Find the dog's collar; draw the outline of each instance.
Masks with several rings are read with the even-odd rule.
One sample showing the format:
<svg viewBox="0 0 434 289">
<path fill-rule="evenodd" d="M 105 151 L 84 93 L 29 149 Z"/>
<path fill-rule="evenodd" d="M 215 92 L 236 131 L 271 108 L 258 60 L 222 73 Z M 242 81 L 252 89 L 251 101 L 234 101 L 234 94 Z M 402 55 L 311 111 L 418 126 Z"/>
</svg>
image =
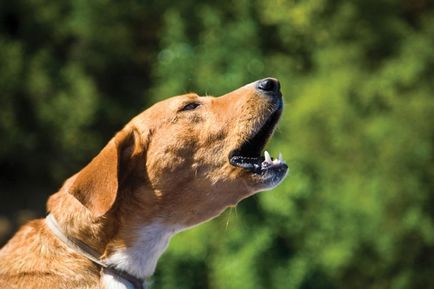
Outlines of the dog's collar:
<svg viewBox="0 0 434 289">
<path fill-rule="evenodd" d="M 124 271 L 119 270 L 107 264 L 100 259 L 100 254 L 99 254 L 82 241 L 68 236 L 64 233 L 58 224 L 56 220 L 52 214 L 48 214 L 46 218 L 45 217 L 45 222 L 53 234 L 60 240 L 77 253 L 90 260 L 94 263 L 102 268 L 102 270 L 111 274 L 118 278 L 123 279 L 128 282 L 132 284 L 135 289 L 146 289 L 145 280 L 136 277 Z"/>
</svg>

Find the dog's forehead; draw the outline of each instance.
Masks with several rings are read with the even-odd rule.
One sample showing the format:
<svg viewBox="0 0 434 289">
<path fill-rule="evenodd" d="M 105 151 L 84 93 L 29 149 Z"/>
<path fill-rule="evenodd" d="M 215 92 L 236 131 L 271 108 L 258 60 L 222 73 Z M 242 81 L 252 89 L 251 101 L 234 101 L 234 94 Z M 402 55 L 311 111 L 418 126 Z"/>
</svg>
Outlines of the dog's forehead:
<svg viewBox="0 0 434 289">
<path fill-rule="evenodd" d="M 181 104 L 192 101 L 194 101 L 198 100 L 200 96 L 198 94 L 194 93 L 188 93 L 182 95 L 174 96 L 160 102 L 161 103 L 165 103 L 162 105 L 166 105 L 176 107 Z"/>
<path fill-rule="evenodd" d="M 186 94 L 170 97 L 166 99 L 160 101 L 151 106 L 149 109 L 145 110 L 145 112 L 148 110 L 152 110 L 152 112 L 157 111 L 155 112 L 160 113 L 164 111 L 171 111 L 176 110 L 181 106 L 190 102 L 198 101 L 197 100 L 201 97 L 195 93 L 188 93 Z"/>
<path fill-rule="evenodd" d="M 138 128 L 147 127 L 151 124 L 154 124 L 158 126 L 158 123 L 168 118 L 172 118 L 178 109 L 184 105 L 199 100 L 200 96 L 194 93 L 189 93 L 181 95 L 175 96 L 161 100 L 162 101 L 157 102 L 134 117 L 130 122 Z"/>
</svg>

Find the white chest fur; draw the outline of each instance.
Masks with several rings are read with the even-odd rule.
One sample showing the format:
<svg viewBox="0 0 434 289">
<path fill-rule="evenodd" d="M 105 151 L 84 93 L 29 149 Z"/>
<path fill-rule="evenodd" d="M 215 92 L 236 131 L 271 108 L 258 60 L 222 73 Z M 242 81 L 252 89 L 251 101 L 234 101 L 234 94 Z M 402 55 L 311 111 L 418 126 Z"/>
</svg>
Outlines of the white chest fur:
<svg viewBox="0 0 434 289">
<path fill-rule="evenodd" d="M 132 247 L 124 248 L 117 250 L 105 260 L 107 264 L 109 264 L 120 270 L 127 272 L 132 275 L 144 279 L 150 277 L 154 273 L 158 260 L 166 248 L 171 237 L 180 230 L 172 226 L 163 225 L 157 222 L 155 222 L 141 228 L 137 233 L 138 237 Z M 109 274 L 104 274 L 103 281 L 106 289 L 130 289 L 129 284 Z"/>
</svg>

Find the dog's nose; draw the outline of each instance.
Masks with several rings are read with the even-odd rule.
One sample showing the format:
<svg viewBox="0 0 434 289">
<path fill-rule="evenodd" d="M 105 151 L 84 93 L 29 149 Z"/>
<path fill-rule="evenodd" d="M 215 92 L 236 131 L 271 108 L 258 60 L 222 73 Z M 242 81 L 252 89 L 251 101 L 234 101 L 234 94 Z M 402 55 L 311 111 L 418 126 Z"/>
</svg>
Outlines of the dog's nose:
<svg viewBox="0 0 434 289">
<path fill-rule="evenodd" d="M 258 81 L 257 86 L 258 89 L 268 93 L 279 93 L 280 91 L 280 84 L 278 80 L 273 78 L 265 78 L 267 79 L 260 80 Z"/>
</svg>

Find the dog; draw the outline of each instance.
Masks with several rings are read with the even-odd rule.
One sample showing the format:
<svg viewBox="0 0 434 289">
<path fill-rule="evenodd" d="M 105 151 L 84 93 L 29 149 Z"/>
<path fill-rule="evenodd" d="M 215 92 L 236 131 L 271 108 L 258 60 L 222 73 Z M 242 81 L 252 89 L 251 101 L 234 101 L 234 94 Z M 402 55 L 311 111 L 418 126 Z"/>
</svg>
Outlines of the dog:
<svg viewBox="0 0 434 289">
<path fill-rule="evenodd" d="M 260 155 L 279 120 L 283 109 L 283 103 L 279 80 L 267 78 L 246 85 L 220 97 L 204 97 L 191 93 L 170 98 L 157 103 L 135 117 L 113 137 L 95 158 L 80 171 L 65 181 L 59 191 L 48 198 L 47 207 L 49 214 L 47 218 L 34 220 L 23 226 L 0 251 L 0 288 L 44 289 L 49 288 L 69 289 L 74 288 L 104 289 L 109 288 L 146 288 L 147 280 L 153 274 L 159 258 L 166 248 L 171 237 L 176 233 L 216 217 L 226 208 L 238 204 L 241 200 L 258 192 L 274 188 L 285 178 L 288 168 L 281 156 L 273 159 L 267 151 Z"/>
</svg>

